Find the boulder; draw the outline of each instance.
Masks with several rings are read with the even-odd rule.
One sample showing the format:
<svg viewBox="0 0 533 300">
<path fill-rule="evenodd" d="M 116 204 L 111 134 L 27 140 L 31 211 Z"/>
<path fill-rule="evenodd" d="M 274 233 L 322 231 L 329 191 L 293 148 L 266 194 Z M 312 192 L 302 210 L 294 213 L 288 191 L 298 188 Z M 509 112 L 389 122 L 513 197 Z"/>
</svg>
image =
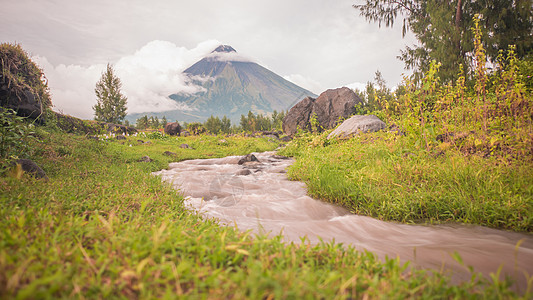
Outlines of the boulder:
<svg viewBox="0 0 533 300">
<path fill-rule="evenodd" d="M 292 141 L 292 137 L 291 137 L 287 135 L 288 136 L 283 136 L 280 140 L 283 142 L 288 142 Z"/>
<path fill-rule="evenodd" d="M 43 179 L 48 182 L 48 178 L 46 174 L 42 168 L 33 161 L 28 159 L 19 159 L 15 161 L 15 167 L 19 167 L 20 165 L 21 170 L 38 179 Z"/>
<path fill-rule="evenodd" d="M 288 135 L 293 135 L 300 129 L 305 130 L 309 130 L 311 129 L 309 121 L 311 115 L 311 111 L 313 110 L 314 99 L 310 97 L 306 97 L 291 108 L 283 120 L 282 127 L 284 132 Z"/>
<path fill-rule="evenodd" d="M 252 174 L 252 172 L 248 169 L 241 169 L 243 170 L 239 170 L 238 173 L 237 171 L 235 175 L 240 176 L 246 176 Z"/>
<path fill-rule="evenodd" d="M 247 155 L 242 157 L 238 162 L 239 165 L 241 165 L 248 162 L 259 162 L 259 160 L 253 154 L 249 154 Z"/>
<path fill-rule="evenodd" d="M 334 137 L 347 138 L 351 136 L 356 135 L 360 132 L 366 133 L 367 132 L 375 132 L 386 128 L 386 124 L 377 117 L 373 115 L 355 115 L 347 119 L 342 124 L 329 134 L 327 138 L 330 139 Z"/>
<path fill-rule="evenodd" d="M 181 127 L 178 122 L 170 122 L 165 125 L 164 132 L 169 135 L 180 135 L 181 129 Z"/>
<path fill-rule="evenodd" d="M 317 130 L 320 132 L 326 129 L 334 128 L 340 120 L 347 118 L 356 112 L 355 105 L 363 102 L 350 88 L 343 87 L 336 89 L 331 89 L 324 92 L 316 99 L 309 97 L 305 98 L 290 109 L 283 121 L 283 132 L 288 135 L 293 136 L 299 129 L 311 131 L 312 127 L 310 121 L 315 114 L 318 122 L 318 126 Z"/>
<path fill-rule="evenodd" d="M 34 94 L 31 89 L 27 88 L 17 93 L 14 89 L 10 88 L 8 82 L 4 82 L 0 81 L 0 105 L 2 108 L 9 109 L 16 111 L 17 115 L 30 118 L 35 119 L 42 115 L 43 111 L 44 105 Z"/>
<path fill-rule="evenodd" d="M 140 162 L 152 162 L 153 160 L 148 156 L 144 156 L 140 158 L 139 161 Z"/>
</svg>

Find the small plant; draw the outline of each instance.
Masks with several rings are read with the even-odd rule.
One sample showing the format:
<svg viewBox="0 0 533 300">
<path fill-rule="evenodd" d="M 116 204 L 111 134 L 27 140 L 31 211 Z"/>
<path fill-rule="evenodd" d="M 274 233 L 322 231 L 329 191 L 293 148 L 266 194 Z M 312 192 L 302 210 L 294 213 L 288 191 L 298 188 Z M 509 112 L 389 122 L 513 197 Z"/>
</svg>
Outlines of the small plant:
<svg viewBox="0 0 533 300">
<path fill-rule="evenodd" d="M 158 131 L 154 131 L 156 132 L 145 133 L 146 138 L 153 139 L 162 140 L 166 140 L 170 137 Z"/>
<path fill-rule="evenodd" d="M 320 126 L 319 122 L 317 118 L 317 114 L 315 113 L 313 113 L 310 117 L 309 122 L 311 126 L 311 131 L 314 132 L 318 132 L 320 127 Z"/>
<path fill-rule="evenodd" d="M 29 125 L 24 122 L 24 118 L 16 115 L 15 111 L 9 109 L 7 110 L 0 109 L 0 173 L 9 165 L 11 160 L 24 156 L 30 153 L 31 149 L 28 145 L 28 141 L 32 136 L 31 125 Z"/>
</svg>

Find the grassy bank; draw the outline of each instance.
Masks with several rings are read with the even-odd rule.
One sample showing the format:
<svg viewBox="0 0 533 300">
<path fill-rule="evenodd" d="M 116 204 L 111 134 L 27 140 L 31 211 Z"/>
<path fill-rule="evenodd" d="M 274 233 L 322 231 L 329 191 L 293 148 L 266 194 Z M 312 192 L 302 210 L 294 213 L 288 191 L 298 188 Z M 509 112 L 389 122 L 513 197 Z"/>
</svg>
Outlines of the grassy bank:
<svg viewBox="0 0 533 300">
<path fill-rule="evenodd" d="M 406 137 L 392 133 L 380 133 L 361 135 L 349 140 L 341 141 L 327 141 L 326 134 L 318 135 L 307 135 L 291 143 L 282 153 L 296 157 L 296 162 L 290 169 L 288 173 L 292 179 L 305 181 L 312 195 L 324 200 L 341 205 L 358 214 L 407 223 L 429 223 L 458 222 L 525 232 L 533 232 L 533 165 L 526 163 L 517 164 L 498 157 L 489 158 L 476 155 L 468 155 L 452 149 L 427 151 L 414 146 Z"/>
<path fill-rule="evenodd" d="M 508 288 L 509 281 L 491 283 L 477 275 L 470 281 L 457 286 L 449 285 L 449 278 L 441 274 L 415 270 L 408 271 L 395 260 L 380 262 L 370 253 L 363 253 L 337 245 L 285 245 L 278 240 L 251 236 L 203 219 L 184 209 L 181 195 L 148 173 L 163 168 L 170 162 L 188 158 L 221 156 L 273 149 L 278 145 L 262 139 L 209 137 L 167 138 L 155 135 L 147 137 L 129 137 L 125 140 L 94 141 L 82 136 L 37 130 L 38 139 L 31 140 L 31 157 L 48 173 L 49 181 L 36 180 L 24 175 L 21 179 L 0 177 L 0 298 L 164 298 L 324 298 L 459 298 L 472 297 L 487 298 L 516 297 Z M 155 160 L 149 163 L 137 162 L 145 154 Z M 188 143 L 194 150 L 179 148 L 180 143 Z M 163 155 L 164 150 L 174 152 L 171 156 Z"/>
</svg>

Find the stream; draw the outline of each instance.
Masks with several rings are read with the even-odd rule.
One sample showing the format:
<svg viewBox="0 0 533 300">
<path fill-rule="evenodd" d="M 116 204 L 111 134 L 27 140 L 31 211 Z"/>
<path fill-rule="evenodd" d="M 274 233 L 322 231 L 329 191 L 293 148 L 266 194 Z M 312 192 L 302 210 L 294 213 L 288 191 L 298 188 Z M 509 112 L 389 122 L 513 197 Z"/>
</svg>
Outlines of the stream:
<svg viewBox="0 0 533 300">
<path fill-rule="evenodd" d="M 222 224 L 234 226 L 243 231 L 250 230 L 258 234 L 276 235 L 282 233 L 284 241 L 300 243 L 302 237 L 307 237 L 310 243 L 316 244 L 323 240 L 352 245 L 359 250 L 369 250 L 382 259 L 387 256 L 391 258 L 399 257 L 401 262 L 410 261 L 412 266 L 452 272 L 454 282 L 470 279 L 471 274 L 466 266 L 472 266 L 475 272 L 480 272 L 487 276 L 502 267 L 502 275 L 510 275 L 516 282 L 515 288 L 524 292 L 527 286 L 526 274 L 533 275 L 533 235 L 491 229 L 479 226 L 459 225 L 410 225 L 381 221 L 370 217 L 355 215 L 342 208 L 316 200 L 308 196 L 305 183 L 287 180 L 286 169 L 294 160 L 278 156 L 274 152 L 254 153 L 259 162 L 238 163 L 242 156 L 233 156 L 215 159 L 199 159 L 170 164 L 168 169 L 153 173 L 174 186 L 186 197 L 185 204 L 205 216 L 219 219 Z M 455 251 L 462 257 L 464 265 L 459 264 L 452 256 Z"/>
</svg>

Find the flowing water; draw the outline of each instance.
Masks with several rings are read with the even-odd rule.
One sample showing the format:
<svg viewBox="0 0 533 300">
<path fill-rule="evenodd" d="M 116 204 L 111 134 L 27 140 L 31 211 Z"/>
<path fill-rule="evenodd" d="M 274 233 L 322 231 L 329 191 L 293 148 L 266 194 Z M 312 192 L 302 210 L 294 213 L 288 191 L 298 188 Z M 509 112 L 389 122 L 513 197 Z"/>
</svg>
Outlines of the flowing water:
<svg viewBox="0 0 533 300">
<path fill-rule="evenodd" d="M 533 275 L 533 236 L 529 235 L 491 229 L 478 226 L 448 225 L 431 226 L 398 224 L 352 214 L 342 208 L 319 201 L 309 197 L 304 183 L 288 180 L 285 172 L 293 160 L 278 156 L 273 152 L 255 153 L 259 161 L 239 164 L 240 156 L 234 156 L 216 159 L 198 159 L 169 164 L 169 169 L 153 173 L 161 176 L 163 180 L 170 182 L 186 196 L 186 204 L 205 215 L 219 219 L 223 224 L 236 226 L 241 230 L 251 230 L 256 233 L 276 235 L 282 232 L 284 240 L 298 242 L 305 236 L 312 243 L 333 240 L 338 243 L 349 244 L 360 250 L 366 249 L 382 257 L 399 257 L 401 261 L 412 261 L 412 265 L 440 270 L 453 273 L 454 280 L 459 281 L 471 277 L 466 266 L 472 266 L 476 272 L 480 272 L 486 275 L 497 272 L 498 268 L 502 267 L 502 275 L 510 275 L 516 280 L 518 289 L 524 291 L 527 286 L 526 274 Z M 461 257 L 465 265 L 460 265 L 452 256 L 456 251 Z"/>
</svg>

